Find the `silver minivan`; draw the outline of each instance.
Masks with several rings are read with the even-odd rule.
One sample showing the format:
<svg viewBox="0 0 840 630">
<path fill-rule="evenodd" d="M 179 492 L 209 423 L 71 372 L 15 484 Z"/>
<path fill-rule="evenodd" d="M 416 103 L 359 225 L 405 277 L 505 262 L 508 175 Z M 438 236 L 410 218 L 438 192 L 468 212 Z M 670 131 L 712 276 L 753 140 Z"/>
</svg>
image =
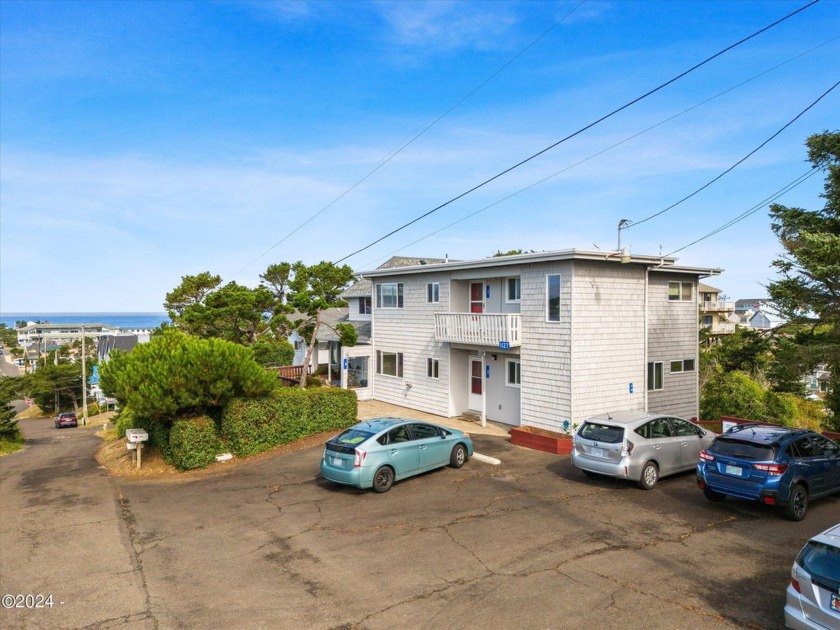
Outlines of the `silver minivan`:
<svg viewBox="0 0 840 630">
<path fill-rule="evenodd" d="M 655 486 L 660 477 L 695 469 L 699 458 L 699 452 L 710 445 L 716 434 L 682 418 L 665 414 L 649 414 L 637 411 L 626 411 L 599 415 L 584 421 L 573 437 L 572 462 L 587 475 L 604 475 L 635 481 L 643 489 L 649 490 Z"/>
</svg>

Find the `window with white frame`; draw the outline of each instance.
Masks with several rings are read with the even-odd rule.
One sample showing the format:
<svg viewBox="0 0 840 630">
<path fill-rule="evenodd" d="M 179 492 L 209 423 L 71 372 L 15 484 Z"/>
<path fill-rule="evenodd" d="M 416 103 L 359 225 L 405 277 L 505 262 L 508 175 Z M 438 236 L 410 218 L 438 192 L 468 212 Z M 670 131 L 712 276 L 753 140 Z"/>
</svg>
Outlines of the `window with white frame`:
<svg viewBox="0 0 840 630">
<path fill-rule="evenodd" d="M 427 303 L 439 303 L 440 299 L 440 286 L 438 282 L 434 282 L 430 283 L 427 283 Z"/>
<path fill-rule="evenodd" d="M 517 303 L 521 301 L 521 281 L 520 277 L 511 277 L 506 279 L 506 302 L 511 303 Z"/>
<path fill-rule="evenodd" d="M 403 375 L 403 353 L 381 351 L 377 351 L 377 374 L 392 376 L 401 378 Z"/>
<path fill-rule="evenodd" d="M 647 368 L 647 387 L 648 391 L 663 390 L 663 362 L 649 362 Z"/>
<path fill-rule="evenodd" d="M 550 322 L 560 322 L 560 298 L 561 278 L 560 274 L 546 275 L 546 305 L 547 309 L 546 316 L 546 320 Z"/>
<path fill-rule="evenodd" d="M 511 359 L 506 359 L 506 385 L 512 387 L 521 387 L 521 363 L 519 360 Z"/>
<path fill-rule="evenodd" d="M 427 378 L 438 379 L 439 377 L 439 360 L 435 358 L 427 358 Z"/>
<path fill-rule="evenodd" d="M 402 308 L 404 303 L 403 283 L 382 283 L 376 285 L 376 304 L 377 308 Z"/>
<path fill-rule="evenodd" d="M 358 314 L 371 314 L 371 299 L 370 295 L 365 297 L 359 298 L 358 303 Z"/>
<path fill-rule="evenodd" d="M 673 281 L 668 283 L 668 297 L 669 301 L 693 301 L 693 282 L 677 282 Z"/>
<path fill-rule="evenodd" d="M 694 359 L 686 359 L 682 360 L 670 361 L 670 367 L 671 373 L 675 373 L 688 372 L 694 371 L 695 367 L 695 363 Z"/>
</svg>

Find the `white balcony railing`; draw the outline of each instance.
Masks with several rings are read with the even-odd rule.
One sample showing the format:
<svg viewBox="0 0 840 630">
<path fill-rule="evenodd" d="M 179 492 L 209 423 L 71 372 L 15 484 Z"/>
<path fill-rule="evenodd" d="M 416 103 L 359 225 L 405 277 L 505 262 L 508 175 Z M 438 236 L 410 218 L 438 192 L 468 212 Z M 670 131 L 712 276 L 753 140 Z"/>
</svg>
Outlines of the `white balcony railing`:
<svg viewBox="0 0 840 630">
<path fill-rule="evenodd" d="M 730 334 L 735 332 L 737 327 L 736 323 L 712 323 L 714 324 L 704 326 L 712 333 L 715 334 Z"/>
<path fill-rule="evenodd" d="M 457 313 L 435 313 L 435 340 L 453 343 L 461 343 L 475 345 L 499 347 L 501 342 L 506 342 L 511 347 L 519 347 L 521 343 L 521 314 Z"/>
<path fill-rule="evenodd" d="M 734 312 L 735 306 L 734 302 L 710 301 L 703 301 L 701 305 L 703 312 L 711 312 L 730 311 Z"/>
</svg>

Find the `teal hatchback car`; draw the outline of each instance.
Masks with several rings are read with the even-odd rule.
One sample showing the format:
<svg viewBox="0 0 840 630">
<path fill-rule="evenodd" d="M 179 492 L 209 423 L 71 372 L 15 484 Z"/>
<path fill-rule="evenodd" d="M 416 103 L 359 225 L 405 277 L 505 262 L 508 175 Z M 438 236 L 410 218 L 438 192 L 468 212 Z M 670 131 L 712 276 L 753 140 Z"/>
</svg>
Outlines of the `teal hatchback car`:
<svg viewBox="0 0 840 630">
<path fill-rule="evenodd" d="M 467 433 L 421 421 L 396 418 L 375 418 L 357 424 L 331 439 L 326 443 L 321 462 L 321 474 L 327 480 L 360 488 L 370 488 L 379 493 L 388 491 L 395 481 L 448 465 L 459 469 L 474 453 L 471 438 Z"/>
</svg>

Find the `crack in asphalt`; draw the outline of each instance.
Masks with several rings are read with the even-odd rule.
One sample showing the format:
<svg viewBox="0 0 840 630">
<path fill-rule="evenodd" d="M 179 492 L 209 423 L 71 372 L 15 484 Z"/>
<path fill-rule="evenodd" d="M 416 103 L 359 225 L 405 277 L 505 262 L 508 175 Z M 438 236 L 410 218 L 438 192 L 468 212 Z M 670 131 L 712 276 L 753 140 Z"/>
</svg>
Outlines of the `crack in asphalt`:
<svg viewBox="0 0 840 630">
<path fill-rule="evenodd" d="M 121 517 L 126 526 L 128 532 L 131 549 L 132 561 L 140 578 L 141 583 L 144 596 L 146 610 L 142 615 L 141 619 L 151 619 L 156 630 L 160 629 L 160 623 L 152 611 L 151 597 L 141 555 L 144 550 L 142 541 L 136 526 L 136 520 L 131 509 L 129 501 L 119 492 L 117 497 L 117 501 Z"/>
</svg>

